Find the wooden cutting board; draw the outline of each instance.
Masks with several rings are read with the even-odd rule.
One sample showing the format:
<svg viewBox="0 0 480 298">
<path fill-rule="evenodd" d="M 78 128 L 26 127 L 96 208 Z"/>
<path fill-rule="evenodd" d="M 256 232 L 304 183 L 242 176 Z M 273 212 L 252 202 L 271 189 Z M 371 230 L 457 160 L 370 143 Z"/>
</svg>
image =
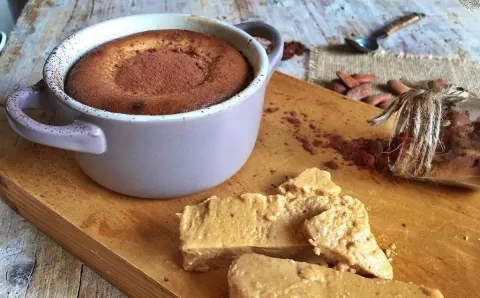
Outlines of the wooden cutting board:
<svg viewBox="0 0 480 298">
<path fill-rule="evenodd" d="M 335 151 L 318 147 L 314 155 L 305 150 L 294 136 L 294 121 L 283 119 L 286 112 L 296 111 L 295 119 L 301 120 L 298 133 L 311 142 L 316 138 L 310 123 L 323 132 L 335 132 L 346 138 L 372 137 L 387 137 L 389 127 L 371 128 L 365 121 L 380 111 L 376 108 L 349 100 L 330 91 L 276 72 L 267 90 L 265 108 L 278 111 L 265 113 L 256 147 L 247 164 L 232 178 L 218 187 L 189 197 L 167 200 L 149 200 L 132 198 L 112 192 L 99 186 L 82 173 L 69 152 L 28 143 L 4 158 L 0 163 L 1 187 L 9 204 L 18 212 L 101 275 L 129 295 L 135 297 L 228 297 L 226 269 L 203 273 L 193 273 L 182 270 L 178 236 L 178 219 L 176 215 L 186 204 L 195 204 L 214 194 L 221 197 L 246 192 L 275 193 L 274 186 L 284 181 L 286 176 L 295 176 L 308 167 L 322 167 L 323 163 L 337 157 L 339 168 L 332 171 L 333 180 L 343 188 L 344 193 L 357 197 L 367 205 L 373 231 L 381 247 L 386 248 L 395 242 L 397 255 L 393 257 L 394 278 L 440 288 L 446 297 L 478 297 L 477 287 L 480 276 L 480 193 L 447 187 L 410 181 L 396 182 L 386 177 L 347 165 Z"/>
</svg>

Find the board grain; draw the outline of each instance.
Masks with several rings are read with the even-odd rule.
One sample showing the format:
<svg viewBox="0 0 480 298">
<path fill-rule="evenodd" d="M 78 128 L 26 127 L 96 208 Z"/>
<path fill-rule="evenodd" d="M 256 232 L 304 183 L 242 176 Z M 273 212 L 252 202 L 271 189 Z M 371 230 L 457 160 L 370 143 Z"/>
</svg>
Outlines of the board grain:
<svg viewBox="0 0 480 298">
<path fill-rule="evenodd" d="M 304 150 L 301 143 L 294 136 L 295 127 L 283 118 L 293 110 L 302 121 L 298 132 L 309 140 L 315 137 L 308 124 L 313 124 L 323 132 L 335 132 L 347 138 L 371 137 L 387 137 L 388 127 L 372 128 L 365 121 L 378 112 L 376 108 L 346 99 L 327 90 L 276 72 L 268 86 L 265 106 L 280 109 L 272 113 L 265 113 L 258 140 L 252 155 L 244 167 L 233 177 L 218 187 L 189 197 L 167 200 L 143 200 L 120 195 L 102 188 L 83 174 L 68 152 L 29 143 L 19 146 L 0 162 L 1 188 L 9 205 L 94 270 L 132 297 L 227 297 L 226 269 L 203 273 L 193 273 L 182 270 L 178 238 L 178 219 L 176 215 L 185 205 L 198 203 L 213 194 L 222 197 L 247 192 L 275 193 L 274 187 L 285 180 L 286 176 L 294 176 L 306 168 L 314 166 L 321 167 L 324 162 L 337 158 L 340 167 L 332 172 L 333 180 L 341 186 L 345 193 L 359 198 L 367 206 L 373 231 L 381 247 L 386 248 L 395 242 L 397 255 L 393 258 L 394 278 L 440 288 L 446 297 L 477 297 L 477 282 L 480 276 L 480 193 L 437 185 L 396 180 L 347 165 L 332 149 L 318 147 L 315 156 Z M 55 251 L 44 251 L 54 255 Z"/>
</svg>

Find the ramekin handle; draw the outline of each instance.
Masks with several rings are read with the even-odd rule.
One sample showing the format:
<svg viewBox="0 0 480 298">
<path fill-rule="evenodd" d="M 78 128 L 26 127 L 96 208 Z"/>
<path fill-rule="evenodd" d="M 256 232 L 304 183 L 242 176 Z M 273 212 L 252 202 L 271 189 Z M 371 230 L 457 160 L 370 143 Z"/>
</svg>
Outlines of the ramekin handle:
<svg viewBox="0 0 480 298">
<path fill-rule="evenodd" d="M 72 124 L 64 126 L 55 126 L 43 124 L 33 119 L 24 113 L 23 110 L 28 108 L 41 109 L 41 100 L 46 100 L 47 93 L 45 84 L 42 80 L 33 86 L 15 91 L 7 97 L 5 107 L 10 126 L 21 136 L 33 142 L 53 147 L 86 153 L 101 154 L 107 150 L 106 138 L 101 128 L 96 125 L 80 120 L 75 120 Z"/>
</svg>

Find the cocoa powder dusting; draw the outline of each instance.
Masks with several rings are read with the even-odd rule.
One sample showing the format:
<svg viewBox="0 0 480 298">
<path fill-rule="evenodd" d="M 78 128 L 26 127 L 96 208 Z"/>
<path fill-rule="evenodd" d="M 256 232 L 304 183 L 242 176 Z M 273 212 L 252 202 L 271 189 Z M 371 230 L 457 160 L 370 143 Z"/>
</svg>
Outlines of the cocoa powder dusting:
<svg viewBox="0 0 480 298">
<path fill-rule="evenodd" d="M 290 124 L 299 125 L 301 122 L 298 118 L 292 117 L 286 117 L 286 119 Z"/>
<path fill-rule="evenodd" d="M 338 165 L 335 161 L 332 160 L 328 161 L 322 164 L 326 167 L 330 169 L 336 170 L 337 168 L 338 170 Z"/>
<path fill-rule="evenodd" d="M 290 128 L 289 130 L 295 139 L 300 142 L 303 149 L 312 155 L 316 155 L 319 148 L 330 148 L 335 150 L 340 153 L 347 165 L 354 165 L 361 169 L 365 169 L 370 171 L 383 172 L 389 172 L 388 159 L 388 142 L 380 139 L 369 139 L 361 138 L 352 140 L 348 140 L 336 133 L 320 132 L 315 122 L 304 120 L 308 122 L 308 130 L 300 132 L 302 120 L 296 118 L 297 112 L 292 111 L 283 113 L 291 116 L 281 117 L 296 128 L 293 132 Z M 323 165 L 330 169 L 338 169 L 339 165 L 335 160 L 326 161 Z M 325 154 L 324 150 L 320 153 Z M 305 113 L 299 113 L 301 116 Z"/>
<path fill-rule="evenodd" d="M 302 143 L 302 148 L 306 151 L 312 155 L 316 155 L 317 153 L 314 148 L 312 144 L 310 142 L 305 136 L 301 136 L 297 134 L 295 137 L 298 141 Z"/>
<path fill-rule="evenodd" d="M 264 112 L 269 113 L 273 113 L 279 110 L 279 108 L 277 107 L 270 107 L 266 109 L 265 108 Z"/>
<path fill-rule="evenodd" d="M 140 92 L 153 95 L 171 93 L 175 93 L 189 90 L 203 82 L 208 73 L 208 67 L 207 63 L 199 63 L 200 59 L 184 53 L 177 53 L 166 51 L 161 55 L 158 55 L 153 52 L 148 51 L 140 55 L 136 55 L 122 63 L 115 77 L 116 84 L 129 91 Z"/>
<path fill-rule="evenodd" d="M 346 140 L 341 136 L 337 134 L 329 134 L 328 137 L 330 143 L 325 146 L 332 148 L 339 152 L 341 154 L 345 161 L 349 161 L 356 165 L 357 167 L 371 171 L 376 171 L 383 172 L 389 169 L 388 166 L 388 156 L 386 152 L 388 144 L 386 144 L 380 139 L 373 139 L 375 140 L 361 138 L 352 140 Z"/>
</svg>

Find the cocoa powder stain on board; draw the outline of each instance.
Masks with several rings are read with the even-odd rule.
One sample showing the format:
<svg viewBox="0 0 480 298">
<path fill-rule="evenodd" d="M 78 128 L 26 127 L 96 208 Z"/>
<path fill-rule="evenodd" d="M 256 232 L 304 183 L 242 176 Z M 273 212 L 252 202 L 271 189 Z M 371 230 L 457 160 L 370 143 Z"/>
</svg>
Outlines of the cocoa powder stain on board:
<svg viewBox="0 0 480 298">
<path fill-rule="evenodd" d="M 286 117 L 287 122 L 289 122 L 291 124 L 297 125 L 301 124 L 301 122 L 298 118 L 292 117 Z"/>
<path fill-rule="evenodd" d="M 264 109 L 264 112 L 267 113 L 273 113 L 279 110 L 279 108 L 277 107 L 271 107 Z"/>
<path fill-rule="evenodd" d="M 114 236 L 118 236 L 116 231 L 109 226 L 108 222 L 104 219 L 100 221 L 99 230 L 100 235 L 113 238 L 118 238 Z"/>
<path fill-rule="evenodd" d="M 156 239 L 160 239 L 159 237 L 175 238 L 176 236 L 178 226 L 175 224 L 174 230 L 170 229 L 172 226 L 170 221 L 168 220 L 162 222 L 157 219 L 154 219 L 144 212 L 137 210 L 133 209 L 129 209 L 128 212 L 131 217 L 132 217 L 133 221 L 137 223 L 135 229 L 136 232 L 141 238 L 149 240 Z"/>
<path fill-rule="evenodd" d="M 300 142 L 303 149 L 312 155 L 318 154 L 318 148 L 330 148 L 339 152 L 348 165 L 354 165 L 361 169 L 365 169 L 371 172 L 389 172 L 388 159 L 388 142 L 380 139 L 368 139 L 362 138 L 351 140 L 345 139 L 334 131 L 333 133 L 321 132 L 318 128 L 315 121 L 309 121 L 307 131 L 301 131 L 302 127 L 300 118 L 292 117 L 292 112 L 286 111 L 283 113 L 291 116 L 281 117 L 296 128 L 293 132 L 290 128 L 289 130 L 295 139 Z M 338 164 L 336 161 L 332 160 L 324 163 L 324 166 L 331 169 L 338 169 Z M 322 154 L 327 153 L 323 149 Z M 305 113 L 299 113 L 301 116 Z M 296 111 L 293 115 L 297 115 Z"/>
<path fill-rule="evenodd" d="M 303 136 L 297 135 L 296 134 L 296 139 L 302 143 L 302 148 L 306 151 L 312 155 L 316 155 L 317 153 L 313 146 L 307 138 Z"/>
<path fill-rule="evenodd" d="M 335 161 L 331 160 L 330 161 L 324 162 L 323 165 L 328 168 L 331 169 L 335 170 L 338 169 L 339 166 L 338 165 Z"/>
<path fill-rule="evenodd" d="M 389 172 L 387 149 L 388 151 L 388 143 L 380 139 L 368 139 L 362 138 L 351 140 L 347 140 L 337 134 L 326 134 L 324 135 L 329 138 L 329 143 L 325 146 L 328 148 L 332 148 L 341 154 L 344 160 L 352 163 L 361 169 L 365 169 L 370 171 L 385 172 Z"/>
<path fill-rule="evenodd" d="M 314 147 L 318 147 L 322 145 L 322 141 L 318 139 L 314 139 L 314 142 L 313 140 L 312 144 Z"/>
<path fill-rule="evenodd" d="M 98 221 L 98 215 L 94 213 L 95 214 L 91 214 L 80 224 L 80 228 L 83 229 L 87 229 L 95 225 Z"/>
<path fill-rule="evenodd" d="M 98 233 L 102 236 L 110 238 L 114 238 L 127 240 L 134 241 L 135 239 L 135 234 L 130 232 L 123 228 L 118 229 L 112 228 L 110 224 L 104 219 L 99 215 L 95 213 L 89 215 L 80 225 L 80 229 L 90 229 L 90 228 L 98 225 Z"/>
</svg>

